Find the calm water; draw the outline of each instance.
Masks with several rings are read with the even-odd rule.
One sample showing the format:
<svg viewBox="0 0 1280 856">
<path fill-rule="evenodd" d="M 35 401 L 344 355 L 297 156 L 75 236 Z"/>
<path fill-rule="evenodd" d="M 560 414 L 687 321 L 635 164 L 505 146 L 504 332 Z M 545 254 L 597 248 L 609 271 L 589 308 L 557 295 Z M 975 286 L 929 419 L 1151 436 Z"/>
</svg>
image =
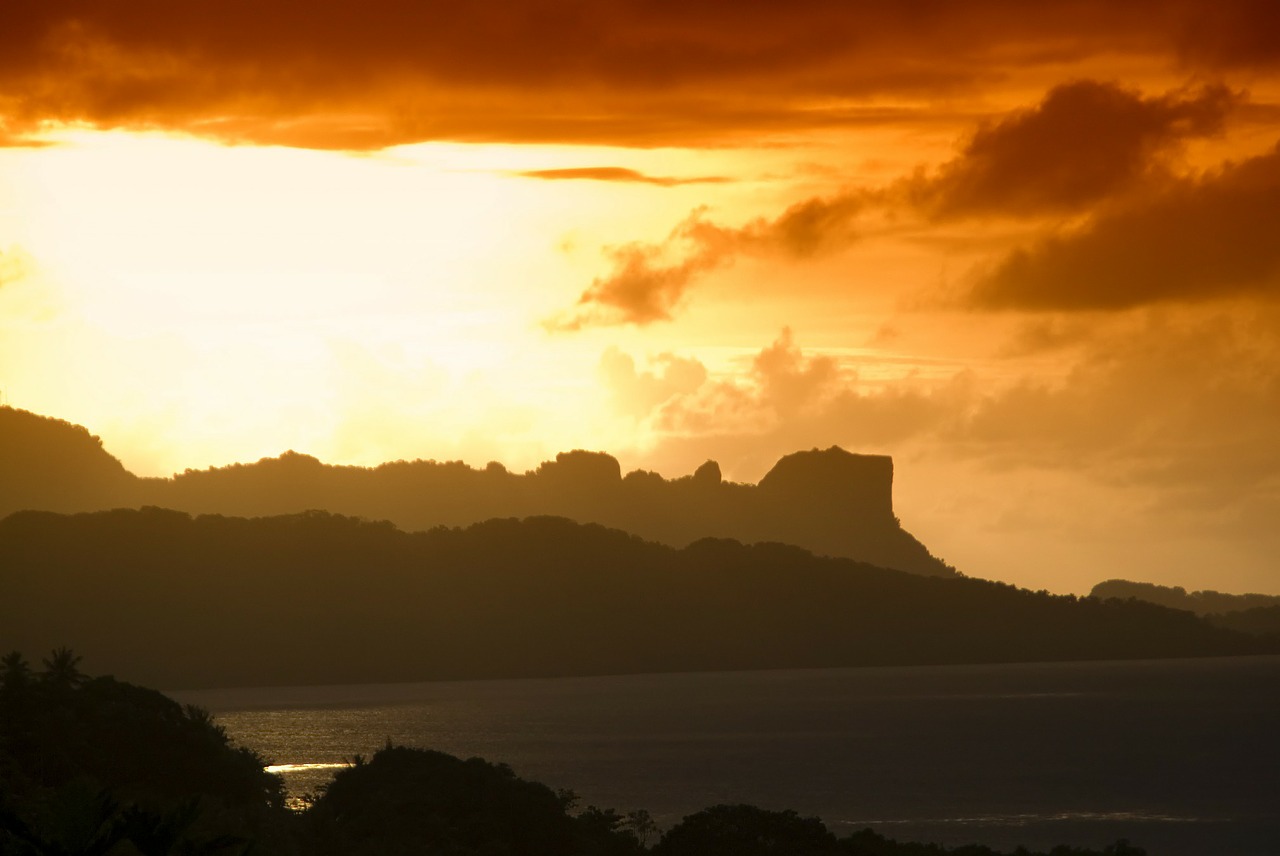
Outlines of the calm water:
<svg viewBox="0 0 1280 856">
<path fill-rule="evenodd" d="M 868 825 L 894 838 L 957 844 L 976 841 L 1010 849 L 1019 844 L 1042 848 L 1061 843 L 1100 846 L 1125 836 L 1157 856 L 1278 856 L 1280 848 L 1280 657 L 1164 661 L 781 671 L 176 692 L 173 697 L 210 708 L 234 738 L 280 765 L 292 792 L 303 793 L 326 781 L 336 765 L 358 753 L 370 755 L 387 740 L 510 764 L 521 776 L 580 793 L 584 805 L 649 810 L 664 828 L 706 805 L 737 801 L 820 816 L 837 835 Z"/>
</svg>

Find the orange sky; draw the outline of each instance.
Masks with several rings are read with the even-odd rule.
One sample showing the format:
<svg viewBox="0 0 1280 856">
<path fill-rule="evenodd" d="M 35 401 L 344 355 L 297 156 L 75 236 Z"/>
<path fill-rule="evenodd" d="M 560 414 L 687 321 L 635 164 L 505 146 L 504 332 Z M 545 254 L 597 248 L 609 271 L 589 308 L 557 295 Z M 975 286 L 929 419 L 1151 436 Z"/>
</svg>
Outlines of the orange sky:
<svg viewBox="0 0 1280 856">
<path fill-rule="evenodd" d="M 322 3 L 15 0 L 0 7 L 0 388 L 9 404 L 85 424 L 135 473 L 154 475 L 298 450 L 341 464 L 419 457 L 529 467 L 568 448 L 606 449 L 631 467 L 683 475 L 711 456 L 731 479 L 755 481 L 784 452 L 832 444 L 896 457 L 898 516 L 935 552 L 968 574 L 1077 593 L 1114 576 L 1201 588 L 1280 592 L 1280 39 L 1280 5 L 1258 2 L 682 2 Z"/>
</svg>

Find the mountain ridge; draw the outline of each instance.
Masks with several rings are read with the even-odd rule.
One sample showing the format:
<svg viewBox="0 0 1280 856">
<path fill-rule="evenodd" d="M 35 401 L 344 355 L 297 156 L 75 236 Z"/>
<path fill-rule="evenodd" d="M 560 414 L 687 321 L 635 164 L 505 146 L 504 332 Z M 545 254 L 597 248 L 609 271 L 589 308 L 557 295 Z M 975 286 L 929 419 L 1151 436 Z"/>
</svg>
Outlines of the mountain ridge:
<svg viewBox="0 0 1280 856">
<path fill-rule="evenodd" d="M 969 577 L 928 577 L 810 553 L 790 545 L 706 538 L 678 550 L 613 529 L 556 518 L 496 519 L 466 527 L 407 533 L 392 525 L 319 512 L 257 518 L 198 515 L 151 507 L 90 513 L 17 512 L 0 523 L 0 650 L 40 651 L 59 644 L 92 652 L 101 669 L 170 688 L 360 683 L 674 672 L 1213 656 L 1280 652 L 1280 638 L 1258 638 L 1213 626 L 1189 613 L 1136 601 L 1103 601 L 1035 592 Z"/>
<path fill-rule="evenodd" d="M 668 479 L 651 471 L 635 470 L 624 474 L 618 461 L 607 453 L 581 450 L 564 452 L 521 475 L 494 461 L 479 470 L 461 462 L 393 461 L 370 467 L 331 465 L 292 450 L 257 462 L 185 471 L 168 478 L 141 478 L 128 472 L 85 428 L 12 408 L 0 408 L 0 516 L 24 509 L 69 513 L 154 505 L 202 515 L 268 516 L 320 509 L 343 515 L 391 521 L 404 530 L 418 531 L 441 525 L 460 526 L 495 518 L 549 515 L 621 529 L 678 548 L 708 536 L 744 541 L 792 543 L 819 554 L 843 557 L 924 575 L 951 576 L 956 573 L 902 527 L 892 508 L 893 460 L 887 456 L 854 454 L 837 447 L 797 452 L 783 457 L 756 485 L 723 481 L 717 462 L 707 461 L 691 475 Z"/>
</svg>

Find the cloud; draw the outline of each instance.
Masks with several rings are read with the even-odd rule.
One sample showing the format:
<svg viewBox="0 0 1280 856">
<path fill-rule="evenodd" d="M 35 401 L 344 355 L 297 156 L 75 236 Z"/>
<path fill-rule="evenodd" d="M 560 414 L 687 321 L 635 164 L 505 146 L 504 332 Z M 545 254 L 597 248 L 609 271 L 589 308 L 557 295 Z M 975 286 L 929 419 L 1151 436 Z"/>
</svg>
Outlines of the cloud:
<svg viewBox="0 0 1280 856">
<path fill-rule="evenodd" d="M 642 326 L 671 318 L 695 275 L 713 270 L 732 261 L 730 253 L 693 235 L 701 213 L 696 212 L 675 228 L 664 244 L 630 243 L 605 251 L 614 268 L 608 276 L 596 278 L 580 297 L 573 309 L 547 320 L 544 325 L 550 332 L 573 332 L 588 326 L 627 324 Z M 674 261 L 664 261 L 664 255 L 683 251 L 683 256 Z"/>
<path fill-rule="evenodd" d="M 358 7 L 329 0 L 301 7 L 288 0 L 232 0 L 194 5 L 147 0 L 99 0 L 90 4 L 24 3 L 6 5 L 0 43 L 0 109 L 15 134 L 49 121 L 86 122 L 96 126 L 179 130 L 227 140 L 334 148 L 374 148 L 433 139 L 504 141 L 601 142 L 630 145 L 721 141 L 775 131 L 856 123 L 862 114 L 849 104 L 883 98 L 917 99 L 922 117 L 937 103 L 1037 69 L 1052 72 L 1122 55 L 1197 72 L 1225 69 L 1266 70 L 1276 68 L 1274 4 L 1249 0 L 1143 0 L 1122 4 L 1091 0 L 1047 0 L 1033 5 L 990 0 L 969 3 L 801 0 L 783 6 L 702 0 L 656 6 L 636 0 L 599 4 L 568 0 L 426 4 L 411 0 L 369 0 Z"/>
<path fill-rule="evenodd" d="M 637 371 L 634 359 L 616 348 L 611 347 L 603 354 L 600 365 L 601 376 L 611 393 L 615 410 L 636 418 L 646 417 L 654 410 L 679 397 L 690 394 L 701 388 L 709 376 L 705 367 L 699 360 L 663 353 L 650 360 L 657 371 Z"/>
<path fill-rule="evenodd" d="M 732 180 L 726 177 L 711 176 L 683 178 L 647 175 L 631 169 L 619 167 L 584 167 L 524 171 L 513 173 L 518 176 L 546 180 L 588 180 L 629 183 L 641 183 L 667 187 L 691 184 L 712 183 L 725 183 Z"/>
<path fill-rule="evenodd" d="M 705 209 L 696 209 L 659 244 L 631 243 L 607 250 L 614 269 L 607 276 L 596 278 L 581 295 L 574 309 L 545 323 L 551 331 L 574 331 L 586 326 L 628 324 L 641 326 L 670 319 L 696 278 L 734 263 L 739 256 L 781 257 L 799 260 L 845 248 L 855 240 L 855 220 L 869 202 L 867 193 L 854 189 L 825 198 L 811 198 L 791 206 L 775 219 L 758 218 L 741 227 L 724 227 L 705 218 Z"/>
<path fill-rule="evenodd" d="M 48 141 L 39 139 L 29 133 L 23 133 L 11 132 L 2 116 L 0 116 L 0 148 L 44 148 L 53 144 Z"/>
<path fill-rule="evenodd" d="M 1082 228 L 1062 232 L 1012 252 L 990 268 L 978 272 L 964 301 L 975 308 L 1072 311 L 1126 309 L 1147 304 L 1174 301 L 1202 301 L 1243 295 L 1273 299 L 1280 294 L 1280 245 L 1275 224 L 1280 223 L 1280 144 L 1269 153 L 1235 163 L 1194 178 L 1169 180 L 1163 187 L 1103 211 Z"/>
<path fill-rule="evenodd" d="M 1096 325 L 1093 337 L 1079 340 L 1065 374 L 1048 378 L 1034 372 L 995 384 L 962 367 L 926 377 L 908 370 L 883 380 L 885 366 L 874 357 L 838 361 L 830 355 L 804 353 L 788 328 L 755 355 L 747 371 L 729 379 L 690 373 L 675 393 L 649 396 L 651 425 L 674 447 L 697 446 L 689 460 L 698 463 L 720 443 L 737 450 L 759 448 L 764 459 L 801 448 L 838 444 L 851 449 L 888 450 L 917 446 L 944 449 L 947 457 L 985 461 L 992 466 L 1089 471 L 1097 480 L 1121 484 L 1136 480 L 1216 504 L 1233 502 L 1231 492 L 1270 484 L 1280 497 L 1280 449 L 1273 441 L 1280 433 L 1280 310 L 1231 310 L 1213 314 L 1148 312 L 1110 324 Z M 610 385 L 631 380 L 629 371 L 612 371 L 605 374 Z M 608 358 L 630 368 L 628 357 L 612 351 Z M 871 384 L 862 378 L 864 367 L 883 379 Z"/>
<path fill-rule="evenodd" d="M 1157 156 L 1187 139 L 1219 133 L 1229 110 L 1236 105 L 1240 97 L 1221 86 L 1207 87 L 1194 94 L 1173 93 L 1151 99 L 1115 84 L 1084 80 L 1054 87 L 1035 108 L 1017 111 L 993 123 L 982 125 L 966 142 L 960 155 L 929 177 L 919 176 L 908 184 L 907 195 L 913 205 L 935 219 L 991 215 L 1020 216 L 1079 211 L 1131 187 L 1158 168 Z"/>
<path fill-rule="evenodd" d="M 1280 52 L 1274 34 L 1280 31 L 1280 6 L 1269 0 L 1239 0 L 1221 5 L 1188 3 L 1183 7 L 1188 10 L 1182 17 L 1182 25 L 1175 33 L 1175 42 L 1179 58 L 1185 67 L 1199 69 L 1274 69 L 1280 65 Z"/>
<path fill-rule="evenodd" d="M 961 154 L 930 177 L 922 173 L 889 189 L 852 188 L 795 203 L 774 219 L 759 218 L 741 227 L 725 227 L 707 219 L 703 209 L 696 210 L 659 243 L 631 243 L 607 250 L 613 271 L 592 281 L 573 310 L 547 322 L 548 329 L 570 331 L 593 325 L 628 324 L 645 325 L 670 319 L 696 280 L 745 256 L 802 259 L 845 249 L 857 240 L 857 217 L 871 208 L 899 213 L 903 207 L 929 219 L 1040 215 L 1083 211 L 1146 185 L 1173 181 L 1161 158 L 1185 140 L 1217 133 L 1240 97 L 1220 85 L 1148 98 L 1115 84 L 1084 80 L 1054 88 L 1033 108 L 1016 111 L 996 122 L 983 125 L 965 142 Z M 615 168 L 606 170 L 552 170 L 536 177 L 644 180 L 639 174 Z"/>
<path fill-rule="evenodd" d="M 852 369 L 828 354 L 807 354 L 796 344 L 791 330 L 784 327 L 776 339 L 753 356 L 748 369 L 736 378 L 707 379 L 698 386 L 654 404 L 649 415 L 651 425 L 669 447 L 698 449 L 694 454 L 712 455 L 718 445 L 735 455 L 751 455 L 769 463 L 778 456 L 800 448 L 838 444 L 851 448 L 883 448 L 929 431 L 935 431 L 960 408 L 972 385 L 964 372 L 934 385 L 908 378 L 886 386 L 863 384 L 856 363 Z M 879 364 L 875 359 L 865 358 L 866 365 Z"/>
</svg>

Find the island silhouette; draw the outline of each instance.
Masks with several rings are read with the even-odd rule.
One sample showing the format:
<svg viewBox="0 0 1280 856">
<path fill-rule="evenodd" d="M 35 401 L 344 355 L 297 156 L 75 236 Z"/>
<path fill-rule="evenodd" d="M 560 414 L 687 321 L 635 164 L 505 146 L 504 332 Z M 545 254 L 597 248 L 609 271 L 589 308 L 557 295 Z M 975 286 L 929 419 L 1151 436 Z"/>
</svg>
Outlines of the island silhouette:
<svg viewBox="0 0 1280 856">
<path fill-rule="evenodd" d="M 1251 654 L 1280 651 L 1280 638 L 1257 637 L 1212 625 L 1191 613 L 1134 600 L 1078 599 L 960 576 L 927 577 L 840 558 L 822 557 L 790 545 L 703 539 L 678 549 L 613 529 L 552 517 L 509 518 L 408 533 L 385 521 L 373 522 L 318 511 L 259 518 L 200 515 L 150 507 L 68 515 L 24 510 L 0 521 L 0 650 L 40 650 L 60 643 L 91 651 L 106 670 L 169 688 L 358 683 L 783 668 L 1074 660 Z"/>
<path fill-rule="evenodd" d="M 782 458 L 756 485 L 724 481 L 717 463 L 709 460 L 688 476 L 671 479 L 641 469 L 623 474 L 618 461 L 608 454 L 579 450 L 562 453 L 527 473 L 513 473 L 495 461 L 478 470 L 461 462 L 397 461 L 370 468 L 326 465 L 311 456 L 291 451 L 253 463 L 187 471 L 165 479 L 133 476 L 86 428 L 12 408 L 0 408 L 0 516 L 19 510 L 77 512 L 157 505 L 196 514 L 255 516 L 287 514 L 313 509 L 375 520 L 387 520 L 406 530 L 467 525 L 494 518 L 552 515 L 619 529 L 678 548 L 705 537 L 794 544 L 818 554 L 843 557 L 924 575 L 951 576 L 956 573 L 901 526 L 892 506 L 893 461 L 889 456 L 853 454 L 837 447 L 793 453 Z"/>
</svg>

